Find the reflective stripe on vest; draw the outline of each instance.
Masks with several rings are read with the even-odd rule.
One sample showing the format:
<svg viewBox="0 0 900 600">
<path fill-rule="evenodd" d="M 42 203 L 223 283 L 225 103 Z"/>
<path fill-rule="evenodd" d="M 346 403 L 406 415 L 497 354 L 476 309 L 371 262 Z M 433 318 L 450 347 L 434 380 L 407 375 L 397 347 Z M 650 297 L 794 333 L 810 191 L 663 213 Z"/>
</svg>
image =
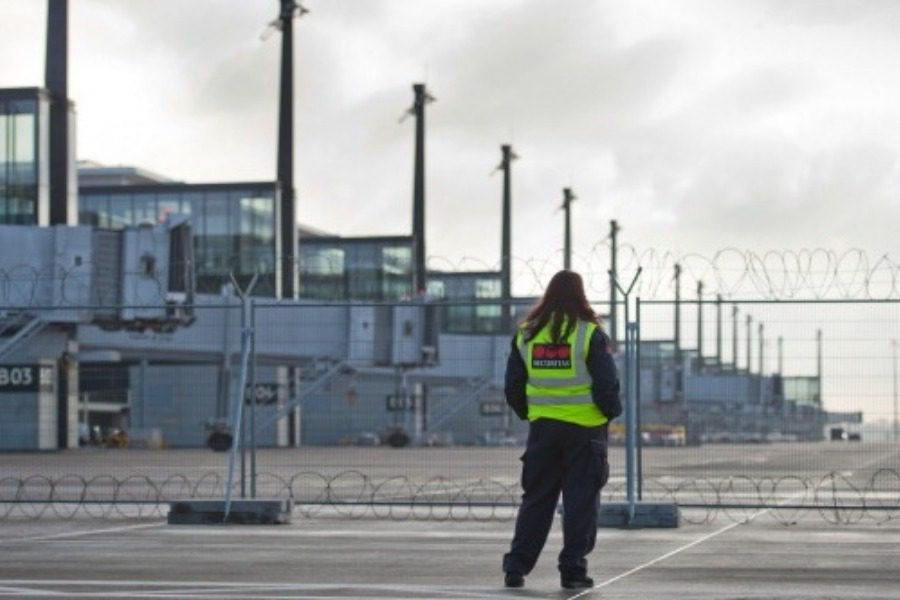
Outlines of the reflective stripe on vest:
<svg viewBox="0 0 900 600">
<path fill-rule="evenodd" d="M 579 394 L 577 395 L 557 395 L 553 396 L 545 395 L 527 395 L 527 401 L 529 404 L 538 405 L 580 404 L 593 404 L 593 399 L 591 394 Z"/>
</svg>

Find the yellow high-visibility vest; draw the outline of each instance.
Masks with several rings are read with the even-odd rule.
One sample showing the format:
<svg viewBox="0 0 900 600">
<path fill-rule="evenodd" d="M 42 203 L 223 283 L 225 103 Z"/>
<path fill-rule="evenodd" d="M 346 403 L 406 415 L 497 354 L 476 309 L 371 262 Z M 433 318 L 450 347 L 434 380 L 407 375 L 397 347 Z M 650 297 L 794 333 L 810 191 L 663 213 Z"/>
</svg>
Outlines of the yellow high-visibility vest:
<svg viewBox="0 0 900 600">
<path fill-rule="evenodd" d="M 521 328 L 517 335 L 517 347 L 526 366 L 528 377 L 526 388 L 529 421 L 546 418 L 569 422 L 583 426 L 598 426 L 607 423 L 608 419 L 595 404 L 591 393 L 592 379 L 588 370 L 586 360 L 591 336 L 597 328 L 596 324 L 579 320 L 566 339 L 556 344 L 551 338 L 551 327 L 549 323 L 526 343 L 524 339 L 525 330 Z"/>
</svg>

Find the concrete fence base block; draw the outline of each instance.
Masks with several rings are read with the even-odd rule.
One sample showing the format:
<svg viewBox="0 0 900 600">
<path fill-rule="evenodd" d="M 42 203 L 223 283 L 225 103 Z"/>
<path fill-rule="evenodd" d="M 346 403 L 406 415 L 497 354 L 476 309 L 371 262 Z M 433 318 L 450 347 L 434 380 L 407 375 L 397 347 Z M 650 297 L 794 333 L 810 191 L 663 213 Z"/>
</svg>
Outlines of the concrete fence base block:
<svg viewBox="0 0 900 600">
<path fill-rule="evenodd" d="M 680 523 L 680 512 L 676 503 L 658 503 L 636 502 L 633 518 L 629 518 L 629 505 L 625 502 L 610 502 L 602 503 L 598 513 L 598 527 L 621 528 L 678 528 Z"/>
<path fill-rule="evenodd" d="M 227 520 L 228 524 L 285 524 L 291 522 L 292 502 L 287 499 L 244 499 L 232 499 Z M 189 499 L 171 502 L 167 520 L 169 525 L 220 525 L 226 522 L 225 517 L 225 499 Z"/>
</svg>

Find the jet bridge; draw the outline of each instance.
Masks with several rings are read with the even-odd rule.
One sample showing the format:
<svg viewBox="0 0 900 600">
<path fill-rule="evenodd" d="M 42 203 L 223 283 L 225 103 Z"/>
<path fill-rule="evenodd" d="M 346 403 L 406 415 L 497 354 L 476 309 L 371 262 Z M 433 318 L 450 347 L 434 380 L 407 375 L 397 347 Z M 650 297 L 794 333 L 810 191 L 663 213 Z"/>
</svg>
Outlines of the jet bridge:
<svg viewBox="0 0 900 600">
<path fill-rule="evenodd" d="M 324 302 L 254 298 L 253 321 L 256 373 L 255 390 L 247 392 L 262 406 L 256 422 L 267 429 L 258 440 L 261 445 L 289 445 L 301 443 L 301 429 L 314 434 L 305 442 L 332 443 L 349 427 L 363 432 L 403 424 L 415 438 L 417 425 L 445 428 L 466 420 L 501 427 L 504 421 L 503 411 L 488 420 L 484 403 L 490 402 L 491 414 L 497 413 L 498 399 L 509 343 L 508 336 L 440 334 L 437 306 L 417 299 L 393 304 L 357 302 Z M 79 327 L 78 340 L 84 352 L 115 352 L 129 368 L 133 421 L 141 428 L 160 427 L 168 445 L 202 445 L 202 433 L 229 421 L 235 391 L 239 383 L 242 304 L 237 297 L 200 295 L 194 308 L 195 324 L 172 332 L 108 332 L 95 325 Z M 345 419 L 334 420 L 345 404 L 350 409 Z M 428 407 L 412 398 L 430 396 Z"/>
<path fill-rule="evenodd" d="M 158 225 L 149 225 L 106 231 L 87 226 L 0 226 L 0 423 L 0 450 L 22 450 L 76 447 L 78 439 L 78 361 L 82 358 L 76 333 L 79 326 L 93 324 L 108 330 L 172 332 L 193 322 L 194 278 L 191 229 L 187 218 L 178 216 Z"/>
</svg>

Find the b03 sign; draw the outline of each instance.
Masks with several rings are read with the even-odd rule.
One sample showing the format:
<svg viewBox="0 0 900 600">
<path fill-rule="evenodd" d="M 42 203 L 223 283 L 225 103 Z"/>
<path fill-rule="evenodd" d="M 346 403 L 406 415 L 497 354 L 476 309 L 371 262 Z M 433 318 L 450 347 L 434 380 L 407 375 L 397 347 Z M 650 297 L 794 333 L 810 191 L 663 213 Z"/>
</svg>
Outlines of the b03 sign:
<svg viewBox="0 0 900 600">
<path fill-rule="evenodd" d="M 0 365 L 0 393 L 5 392 L 34 391 L 38 391 L 39 380 L 38 375 L 39 369 L 39 365 Z"/>
</svg>

